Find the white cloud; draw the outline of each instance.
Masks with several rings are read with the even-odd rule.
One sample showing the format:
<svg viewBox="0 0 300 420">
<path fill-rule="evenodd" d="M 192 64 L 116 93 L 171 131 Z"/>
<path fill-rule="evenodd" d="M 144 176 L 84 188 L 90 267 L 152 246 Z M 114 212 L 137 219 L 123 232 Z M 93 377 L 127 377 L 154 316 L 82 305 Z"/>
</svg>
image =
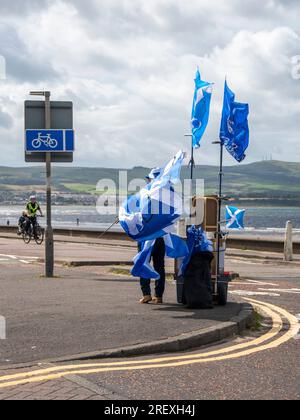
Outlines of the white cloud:
<svg viewBox="0 0 300 420">
<path fill-rule="evenodd" d="M 5 81 L 0 81 L 0 115 L 12 116 L 13 124 L 0 124 L 1 142 L 6 141 L 4 148 L 8 156 L 4 163 L 21 165 L 23 161 L 22 143 L 23 101 L 31 88 L 51 89 L 54 98 L 59 100 L 70 99 L 74 101 L 74 118 L 77 135 L 76 164 L 110 166 L 159 165 L 181 147 L 189 149 L 188 141 L 182 136 L 188 131 L 195 68 L 199 64 L 204 78 L 215 83 L 210 122 L 202 147 L 196 156 L 197 163 L 217 163 L 217 152 L 210 142 L 218 137 L 224 78 L 226 73 L 230 85 L 237 95 L 237 100 L 250 102 L 251 145 L 247 162 L 259 159 L 268 152 L 278 159 L 297 160 L 300 152 L 298 140 L 300 104 L 299 99 L 300 83 L 292 78 L 291 58 L 300 54 L 299 35 L 296 30 L 296 14 L 299 10 L 298 2 L 268 1 L 243 2 L 235 0 L 226 2 L 190 0 L 188 4 L 171 0 L 144 2 L 137 0 L 114 1 L 110 0 L 82 2 L 78 0 L 54 0 L 43 8 L 34 7 L 23 17 L 6 7 L 0 21 L 2 50 L 9 45 L 7 67 L 15 70 Z M 227 163 L 234 163 L 229 156 Z"/>
</svg>

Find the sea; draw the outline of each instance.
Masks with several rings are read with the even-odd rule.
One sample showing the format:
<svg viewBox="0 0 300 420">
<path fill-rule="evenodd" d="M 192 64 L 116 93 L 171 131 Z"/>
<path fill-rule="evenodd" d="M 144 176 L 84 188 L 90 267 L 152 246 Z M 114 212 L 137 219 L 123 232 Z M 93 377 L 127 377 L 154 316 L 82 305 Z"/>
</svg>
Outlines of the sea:
<svg viewBox="0 0 300 420">
<path fill-rule="evenodd" d="M 300 208 L 294 207 L 269 207 L 247 207 L 245 218 L 245 229 L 244 234 L 253 235 L 259 234 L 276 236 L 284 234 L 287 221 L 291 221 L 293 225 L 295 235 L 300 238 Z M 114 222 L 116 215 L 109 215 L 99 214 L 95 206 L 85 206 L 73 205 L 71 206 L 52 206 L 52 213 L 53 227 L 60 228 L 76 228 L 98 230 L 102 230 L 107 228 Z M 10 225 L 16 225 L 19 218 L 23 210 L 22 206 L 0 206 L 0 225 L 5 225 L 9 222 Z M 45 225 L 45 219 L 40 219 L 41 225 Z M 114 229 L 121 229 L 117 225 Z"/>
</svg>

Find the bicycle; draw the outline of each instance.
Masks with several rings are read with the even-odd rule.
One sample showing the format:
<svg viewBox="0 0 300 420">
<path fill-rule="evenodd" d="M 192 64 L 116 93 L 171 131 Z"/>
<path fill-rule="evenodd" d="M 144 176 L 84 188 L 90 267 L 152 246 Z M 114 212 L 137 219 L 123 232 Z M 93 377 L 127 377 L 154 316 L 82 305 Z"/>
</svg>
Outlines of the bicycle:
<svg viewBox="0 0 300 420">
<path fill-rule="evenodd" d="M 42 133 L 38 133 L 38 138 L 37 138 L 32 141 L 32 147 L 36 148 L 37 149 L 41 147 L 42 143 L 47 147 L 52 148 L 56 148 L 58 144 L 58 141 L 55 139 L 51 138 L 51 134 L 48 134 L 44 136 L 42 136 Z"/>
<path fill-rule="evenodd" d="M 27 229 L 23 229 L 22 236 L 23 240 L 25 244 L 29 244 L 30 243 L 32 239 L 34 239 L 37 245 L 42 245 L 42 244 L 44 240 L 44 230 L 39 224 L 36 220 L 35 229 L 33 229 L 33 226 L 31 222 Z M 41 216 L 37 216 L 37 218 L 39 217 L 43 217 Z"/>
</svg>

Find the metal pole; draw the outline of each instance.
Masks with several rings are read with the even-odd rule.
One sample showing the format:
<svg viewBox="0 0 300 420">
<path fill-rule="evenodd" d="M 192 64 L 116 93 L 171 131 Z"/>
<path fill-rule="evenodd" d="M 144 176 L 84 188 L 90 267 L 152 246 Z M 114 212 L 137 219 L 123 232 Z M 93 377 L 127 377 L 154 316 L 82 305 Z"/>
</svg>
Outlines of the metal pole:
<svg viewBox="0 0 300 420">
<path fill-rule="evenodd" d="M 116 217 L 115 221 L 97 238 L 100 239 L 112 228 L 112 227 L 120 222 L 119 217 Z"/>
<path fill-rule="evenodd" d="M 189 163 L 189 164 L 191 167 L 190 175 L 191 183 L 191 194 L 193 197 L 193 179 L 195 163 L 194 156 L 193 138 L 193 135 L 191 134 L 186 134 L 185 137 L 191 137 L 191 159 Z"/>
<path fill-rule="evenodd" d="M 192 186 L 193 184 L 193 172 L 195 164 L 194 157 L 194 151 L 193 142 L 193 138 L 191 135 L 191 163 L 190 161 L 191 167 L 191 174 Z"/>
<path fill-rule="evenodd" d="M 221 226 L 222 196 L 222 192 L 223 170 L 223 144 L 222 142 L 218 142 L 220 145 L 220 157 L 219 178 L 219 185 L 218 204 L 219 202 L 218 211 L 218 222 L 217 243 L 217 274 L 215 286 L 215 294 L 217 294 L 218 290 L 218 284 L 220 276 L 220 255 L 221 237 L 222 239 L 221 230 Z"/>
<path fill-rule="evenodd" d="M 53 277 L 54 273 L 54 249 L 53 232 L 52 225 L 51 202 L 51 153 L 46 151 L 46 172 L 47 190 L 46 194 L 47 208 L 47 225 L 45 235 L 45 277 L 49 278 Z M 50 96 L 50 92 L 45 92 L 45 129 L 47 130 L 51 129 L 51 113 Z"/>
</svg>

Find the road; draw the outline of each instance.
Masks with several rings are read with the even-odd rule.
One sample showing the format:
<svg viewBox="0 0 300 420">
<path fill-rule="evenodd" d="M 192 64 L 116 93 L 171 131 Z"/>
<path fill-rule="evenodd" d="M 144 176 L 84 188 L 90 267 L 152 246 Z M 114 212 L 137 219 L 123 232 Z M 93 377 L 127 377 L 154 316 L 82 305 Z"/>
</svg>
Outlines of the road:
<svg viewBox="0 0 300 420">
<path fill-rule="evenodd" d="M 132 400 L 137 399 L 178 400 L 195 399 L 199 400 L 212 399 L 224 400 L 233 399 L 293 399 L 298 400 L 300 396 L 300 341 L 299 330 L 300 310 L 300 284 L 299 265 L 244 260 L 236 258 L 228 260 L 227 267 L 241 273 L 243 279 L 234 281 L 230 287 L 230 294 L 251 302 L 264 317 L 259 330 L 249 331 L 245 336 L 222 342 L 216 345 L 187 352 L 125 359 L 110 359 L 35 366 L 25 368 L 1 370 L 0 375 L 0 399 L 125 399 Z M 21 260 L 16 260 L 12 263 L 22 266 Z M 94 270 L 95 275 L 100 269 L 96 266 Z M 86 273 L 83 267 L 79 273 Z M 8 261 L 0 262 L 5 265 Z"/>
</svg>

